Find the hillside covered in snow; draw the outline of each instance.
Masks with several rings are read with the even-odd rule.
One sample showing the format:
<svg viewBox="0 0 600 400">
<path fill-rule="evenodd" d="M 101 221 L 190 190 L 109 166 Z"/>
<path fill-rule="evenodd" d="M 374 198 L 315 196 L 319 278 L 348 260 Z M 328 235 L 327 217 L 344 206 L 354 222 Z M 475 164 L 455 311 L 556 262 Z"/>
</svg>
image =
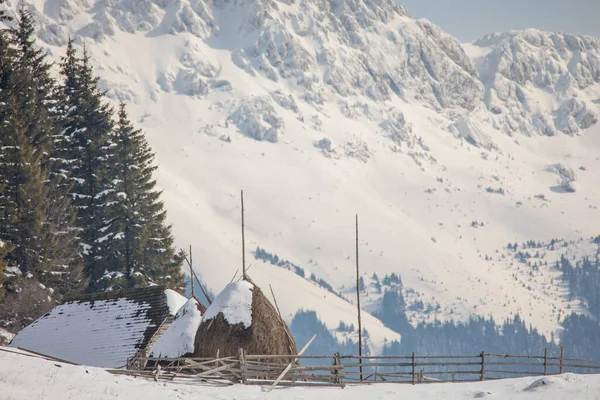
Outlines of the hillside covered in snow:
<svg viewBox="0 0 600 400">
<path fill-rule="evenodd" d="M 272 285 L 284 318 L 290 321 L 298 309 L 314 310 L 330 330 L 355 323 L 354 216 L 359 213 L 361 269 L 364 283 L 364 325 L 369 333 L 369 348 L 374 352 L 400 336 L 376 318 L 382 307 L 381 281 L 388 276 L 388 287 L 394 287 L 393 273 L 401 278 L 411 322 L 453 319 L 461 321 L 472 315 L 512 318 L 516 314 L 545 334 L 559 331 L 562 317 L 571 311 L 586 312 L 587 303 L 567 295 L 552 266 L 536 270 L 536 284 L 530 284 L 531 270 L 512 258 L 512 243 L 587 240 L 597 236 L 600 159 L 600 39 L 529 30 L 490 35 L 465 46 L 427 20 L 414 20 L 405 8 L 391 0 L 196 0 L 158 1 L 35 0 L 26 3 L 37 21 L 39 42 L 59 61 L 70 35 L 79 49 L 85 45 L 110 101 L 124 101 L 157 154 L 157 176 L 179 246 L 194 245 L 194 263 L 201 278 L 215 294 L 228 284 L 240 265 L 240 188 L 246 191 L 246 242 L 251 259 L 250 275 L 260 287 Z M 349 334 L 338 329 L 335 334 L 344 340 Z"/>
</svg>

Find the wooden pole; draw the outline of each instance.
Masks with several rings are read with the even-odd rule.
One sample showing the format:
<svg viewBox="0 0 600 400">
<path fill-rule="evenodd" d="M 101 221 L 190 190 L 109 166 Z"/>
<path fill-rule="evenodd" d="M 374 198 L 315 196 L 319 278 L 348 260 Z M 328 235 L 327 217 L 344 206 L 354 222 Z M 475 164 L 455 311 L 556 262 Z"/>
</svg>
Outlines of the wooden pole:
<svg viewBox="0 0 600 400">
<path fill-rule="evenodd" d="M 543 374 L 546 375 L 547 375 L 547 348 L 545 348 L 544 351 L 544 370 Z"/>
<path fill-rule="evenodd" d="M 193 265 L 191 261 L 191 245 L 190 248 L 190 258 L 189 260 L 183 249 L 180 250 L 184 252 L 184 258 L 185 260 L 188 264 L 190 268 L 191 274 L 193 279 L 195 279 L 202 291 L 210 306 L 213 303 L 204 287 L 195 273 L 193 269 Z"/>
<path fill-rule="evenodd" d="M 275 305 L 280 318 L 280 320 L 282 320 L 283 321 L 280 310 L 278 306 L 278 304 L 271 285 L 270 283 L 269 285 L 272 296 L 274 300 Z"/>
<path fill-rule="evenodd" d="M 562 374 L 563 370 L 563 366 L 564 350 L 564 346 L 562 343 L 560 346 L 560 353 L 559 370 L 559 374 Z"/>
<path fill-rule="evenodd" d="M 482 351 L 480 357 L 481 355 L 481 364 L 480 379 L 482 382 L 485 378 L 485 352 Z"/>
<path fill-rule="evenodd" d="M 358 322 L 358 333 L 359 339 L 358 348 L 359 352 L 360 372 L 360 381 L 363 382 L 362 352 L 362 328 L 361 321 L 360 298 L 360 288 L 359 281 L 360 277 L 359 272 L 359 251 L 358 247 L 359 243 L 358 228 L 358 214 L 356 214 L 356 270 L 357 292 L 357 300 Z"/>
<path fill-rule="evenodd" d="M 246 384 L 247 380 L 247 370 L 246 361 L 244 355 L 244 350 L 243 348 L 239 348 L 238 352 L 240 368 L 241 376 L 241 382 L 242 384 Z"/>
<path fill-rule="evenodd" d="M 245 238 L 244 227 L 245 229 L 244 222 L 244 205 L 243 194 L 243 190 L 241 190 L 241 217 L 242 239 L 242 278 L 247 281 L 245 262 Z"/>
<path fill-rule="evenodd" d="M 412 373 L 411 371 L 412 379 L 412 383 L 414 386 L 415 382 L 415 366 L 416 368 L 415 361 L 415 354 L 416 353 L 412 352 Z"/>
<path fill-rule="evenodd" d="M 189 265 L 190 269 L 190 279 L 192 284 L 191 287 L 191 294 L 194 299 L 195 297 L 194 288 L 195 284 L 194 279 L 194 273 L 192 267 L 192 246 L 190 245 L 189 247 L 190 261 Z"/>
</svg>

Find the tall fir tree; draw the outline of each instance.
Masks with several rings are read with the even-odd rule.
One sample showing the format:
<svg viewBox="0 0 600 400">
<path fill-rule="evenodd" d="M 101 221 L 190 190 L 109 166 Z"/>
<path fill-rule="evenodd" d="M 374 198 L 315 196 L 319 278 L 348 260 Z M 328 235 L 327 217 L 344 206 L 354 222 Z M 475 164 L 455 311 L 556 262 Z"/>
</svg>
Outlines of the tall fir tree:
<svg viewBox="0 0 600 400">
<path fill-rule="evenodd" d="M 5 29 L 0 29 L 0 128 L 4 130 L 8 108 L 6 102 L 7 89 L 12 62 L 10 49 L 7 38 L 7 33 Z M 7 265 L 5 258 L 8 252 L 8 248 L 5 241 L 1 241 L 2 244 L 0 252 L 0 302 L 5 294 L 4 284 L 6 277 L 5 273 Z M 6 23 L 10 21 L 10 17 L 6 15 L 5 11 L 0 8 L 0 23 Z M 4 159 L 3 154 L 0 154 L 0 165 L 4 163 Z M 0 182 L 0 197 L 5 186 Z M 4 4 L 6 0 L 0 0 L 0 7 Z M 0 215 L 4 212 L 0 203 Z M 0 143 L 4 140 L 0 136 Z"/>
<path fill-rule="evenodd" d="M 75 256 L 76 245 L 72 220 L 73 210 L 65 199 L 65 193 L 56 189 L 56 182 L 49 180 L 50 153 L 52 149 L 51 138 L 57 127 L 50 115 L 49 109 L 54 107 L 51 100 L 54 89 L 54 81 L 49 74 L 50 65 L 45 61 L 45 55 L 36 47 L 33 35 L 34 29 L 30 14 L 21 6 L 16 27 L 3 31 L 2 42 L 4 56 L 2 66 L 0 119 L 4 132 L 0 139 L 4 150 L 0 157 L 0 182 L 5 186 L 0 198 L 0 239 L 10 242 L 15 248 L 7 258 L 10 265 L 19 267 L 25 275 L 30 274 L 42 283 L 58 289 L 57 296 L 79 288 L 81 266 Z"/>
<path fill-rule="evenodd" d="M 114 218 L 117 203 L 112 174 L 112 165 L 115 148 L 112 116 L 113 112 L 104 99 L 104 95 L 97 86 L 98 78 L 94 76 L 88 53 L 84 48 L 82 59 L 77 57 L 72 40 L 68 44 L 66 56 L 62 59 L 61 68 L 63 83 L 60 88 L 64 101 L 61 117 L 63 128 L 61 137 L 55 139 L 56 149 L 56 160 L 61 163 L 59 168 L 63 176 L 67 176 L 71 181 L 70 191 L 77 213 L 76 225 L 79 229 L 80 252 L 83 256 L 85 273 L 89 279 L 88 291 L 101 290 L 102 279 L 110 269 L 107 257 L 117 228 Z"/>
<path fill-rule="evenodd" d="M 18 10 L 17 22 L 16 26 L 10 29 L 11 39 L 15 46 L 18 57 L 18 61 L 15 66 L 21 75 L 28 78 L 28 82 L 14 94 L 19 97 L 18 102 L 24 106 L 22 111 L 23 117 L 27 122 L 27 135 L 30 139 L 35 149 L 43 154 L 43 162 L 47 165 L 52 146 L 52 136 L 56 129 L 55 121 L 50 116 L 55 113 L 57 98 L 56 83 L 51 74 L 52 64 L 48 63 L 45 52 L 36 45 L 35 34 L 35 25 L 31 15 L 23 3 Z"/>
<path fill-rule="evenodd" d="M 40 167 L 40 157 L 35 151 L 27 135 L 26 122 L 20 114 L 22 107 L 17 102 L 14 96 L 9 95 L 7 101 L 9 113 L 3 121 L 3 132 L 1 142 L 3 150 L 0 165 L 0 183 L 5 187 L 0 196 L 0 239 L 15 244 L 15 249 L 8 257 L 9 265 L 17 267 L 25 274 L 40 274 L 44 271 L 46 266 L 43 254 L 44 218 L 45 200 L 43 196 L 43 173 Z M 14 88 L 8 88 L 12 93 Z"/>
<path fill-rule="evenodd" d="M 155 181 L 152 176 L 157 167 L 153 164 L 154 156 L 141 130 L 134 128 L 129 120 L 124 104 L 120 104 L 115 134 L 116 145 L 116 156 L 114 160 L 115 172 L 115 188 L 118 205 L 114 219 L 119 228 L 116 232 L 112 256 L 114 260 L 111 265 L 118 266 L 125 275 L 128 286 L 155 284 L 163 284 L 175 290 L 183 291 L 185 287 L 181 266 L 183 261 L 182 255 L 175 252 L 170 226 L 166 224 L 166 212 L 160 198 L 161 192 L 157 190 Z"/>
<path fill-rule="evenodd" d="M 6 272 L 7 263 L 4 258 L 9 254 L 12 248 L 7 242 L 0 241 L 0 303 L 5 294 L 5 290 L 3 285 L 7 277 Z"/>
<path fill-rule="evenodd" d="M 40 211 L 42 213 L 41 252 L 45 262 L 43 268 L 38 272 L 40 281 L 46 285 L 57 289 L 61 295 L 74 291 L 79 291 L 84 283 L 81 260 L 77 256 L 77 244 L 74 224 L 75 212 L 67 196 L 67 186 L 63 184 L 63 179 L 51 173 L 56 164 L 52 162 L 53 146 L 52 139 L 60 130 L 57 119 L 57 100 L 58 92 L 56 84 L 50 73 L 52 66 L 46 59 L 46 54 L 36 45 L 34 23 L 31 14 L 22 4 L 18 12 L 16 26 L 9 31 L 16 50 L 18 62 L 14 66 L 22 84 L 15 87 L 14 93 L 20 108 L 20 116 L 26 123 L 26 135 L 38 160 L 43 185 L 40 189 L 40 196 L 46 201 Z"/>
</svg>

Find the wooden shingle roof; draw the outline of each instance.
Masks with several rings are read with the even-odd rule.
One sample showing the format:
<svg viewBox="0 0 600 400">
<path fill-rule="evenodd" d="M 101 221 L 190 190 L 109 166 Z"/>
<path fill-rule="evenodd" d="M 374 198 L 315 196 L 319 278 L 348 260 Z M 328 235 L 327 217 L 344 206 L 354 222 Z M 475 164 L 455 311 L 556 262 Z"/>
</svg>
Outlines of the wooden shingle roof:
<svg viewBox="0 0 600 400">
<path fill-rule="evenodd" d="M 161 325 L 170 322 L 179 302 L 185 302 L 185 298 L 161 286 L 85 295 L 70 298 L 18 333 L 12 341 L 11 346 L 30 350 L 80 364 L 103 367 L 121 368 L 126 366 L 128 359 L 135 355 L 137 349 L 145 349 Z"/>
</svg>

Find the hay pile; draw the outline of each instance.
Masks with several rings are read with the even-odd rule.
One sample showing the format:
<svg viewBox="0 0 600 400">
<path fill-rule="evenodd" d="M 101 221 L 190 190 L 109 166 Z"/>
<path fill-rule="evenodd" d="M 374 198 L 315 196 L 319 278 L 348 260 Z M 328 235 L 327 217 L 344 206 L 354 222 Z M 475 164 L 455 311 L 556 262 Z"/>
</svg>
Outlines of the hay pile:
<svg viewBox="0 0 600 400">
<path fill-rule="evenodd" d="M 177 312 L 172 322 L 165 331 L 150 348 L 149 353 L 151 357 L 176 358 L 189 356 L 194 350 L 195 336 L 202 319 L 202 316 L 206 308 L 194 298 L 190 298 Z"/>
<path fill-rule="evenodd" d="M 215 357 L 218 351 L 220 357 L 237 356 L 239 348 L 243 348 L 247 355 L 293 355 L 297 354 L 296 346 L 288 327 L 280 317 L 277 311 L 258 287 L 246 280 L 229 284 L 207 310 L 195 336 L 194 357 Z M 278 362 L 287 364 L 289 360 L 282 359 Z"/>
</svg>

